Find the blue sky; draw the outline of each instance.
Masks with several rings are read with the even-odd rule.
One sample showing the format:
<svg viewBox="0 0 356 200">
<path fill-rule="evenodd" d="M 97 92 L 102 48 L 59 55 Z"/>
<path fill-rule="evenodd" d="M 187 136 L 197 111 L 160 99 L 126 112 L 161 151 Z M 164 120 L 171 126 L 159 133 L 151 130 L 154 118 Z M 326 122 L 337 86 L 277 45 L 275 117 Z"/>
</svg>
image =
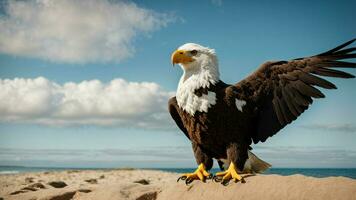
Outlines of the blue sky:
<svg viewBox="0 0 356 200">
<path fill-rule="evenodd" d="M 170 55 L 175 48 L 187 42 L 194 42 L 216 49 L 219 58 L 221 79 L 228 83 L 238 82 L 256 69 L 259 65 L 268 60 L 284 60 L 317 54 L 356 37 L 354 1 L 262 1 L 256 2 L 238 1 L 98 1 L 54 1 L 1 1 L 0 36 L 0 165 L 56 166 L 61 167 L 195 167 L 195 162 L 189 142 L 173 124 L 166 110 L 166 102 L 174 93 L 182 71 L 178 68 L 171 68 Z M 356 92 L 354 88 L 356 79 L 344 80 L 330 79 L 338 86 L 338 90 L 325 91 L 326 98 L 317 101 L 298 120 L 264 143 L 254 145 L 256 154 L 276 167 L 356 167 L 356 116 L 355 112 Z M 354 74 L 356 70 L 345 70 Z"/>
</svg>

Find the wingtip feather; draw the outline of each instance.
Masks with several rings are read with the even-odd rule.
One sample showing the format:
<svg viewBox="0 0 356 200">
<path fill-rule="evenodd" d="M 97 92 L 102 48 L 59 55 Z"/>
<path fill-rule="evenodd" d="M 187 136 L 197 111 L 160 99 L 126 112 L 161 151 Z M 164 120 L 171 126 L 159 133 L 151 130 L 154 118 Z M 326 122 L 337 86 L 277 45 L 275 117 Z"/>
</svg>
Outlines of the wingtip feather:
<svg viewBox="0 0 356 200">
<path fill-rule="evenodd" d="M 318 56 L 322 56 L 326 55 L 331 54 L 338 51 L 339 50 L 351 44 L 355 41 L 356 41 L 356 38 L 353 39 L 338 46 L 330 50 L 323 53 L 316 55 Z"/>
</svg>

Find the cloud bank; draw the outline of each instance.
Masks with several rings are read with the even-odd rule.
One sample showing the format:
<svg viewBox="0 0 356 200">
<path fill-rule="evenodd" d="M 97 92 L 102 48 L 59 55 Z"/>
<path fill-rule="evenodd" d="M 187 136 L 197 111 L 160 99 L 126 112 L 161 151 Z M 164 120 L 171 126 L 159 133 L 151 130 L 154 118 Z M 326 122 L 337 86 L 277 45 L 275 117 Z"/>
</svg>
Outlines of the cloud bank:
<svg viewBox="0 0 356 200">
<path fill-rule="evenodd" d="M 168 14 L 155 12 L 138 6 L 132 2 L 122 1 L 98 0 L 35 0 L 27 1 L 7 1 L 5 4 L 5 14 L 0 17 L 0 52 L 11 55 L 38 58 L 57 62 L 76 63 L 101 62 L 118 62 L 133 55 L 135 50 L 133 45 L 133 41 L 138 34 L 145 33 L 150 33 L 172 22 L 174 17 Z"/>
<path fill-rule="evenodd" d="M 356 133 L 356 127 L 354 124 L 348 123 L 344 123 L 346 124 L 315 124 L 303 125 L 302 127 L 306 129 L 316 130 L 329 131 L 341 132 L 350 133 Z"/>
<path fill-rule="evenodd" d="M 164 90 L 157 84 L 152 82 L 129 82 L 123 79 L 115 79 L 106 84 L 98 80 L 83 81 L 79 83 L 69 82 L 61 85 L 42 77 L 33 79 L 25 79 L 21 78 L 9 79 L 0 79 L 0 121 L 13 122 L 23 122 L 58 126 L 69 125 L 88 125 L 111 126 L 118 126 L 155 129 L 163 129 L 172 128 L 172 121 L 168 115 L 167 106 L 168 99 L 175 94 Z"/>
<path fill-rule="evenodd" d="M 341 148 L 330 146 L 278 146 L 256 145 L 253 150 L 261 159 L 271 163 L 273 167 L 305 167 L 316 168 L 320 167 L 323 168 L 327 167 L 346 168 L 354 168 L 356 165 L 356 150 Z"/>
<path fill-rule="evenodd" d="M 196 167 L 195 161 L 191 146 L 168 146 L 142 147 L 134 148 L 97 149 L 28 149 L 0 148 L 0 165 L 20 165 L 56 167 L 136 167 L 156 167 L 160 168 L 165 167 L 173 167 L 177 168 Z M 343 149 L 327 146 L 322 147 L 312 146 L 303 147 L 289 146 L 261 146 L 256 146 L 253 151 L 257 156 L 273 165 L 274 168 L 283 167 L 289 167 L 296 168 L 300 167 L 321 168 L 331 167 L 342 168 L 354 168 L 356 165 L 356 151 Z M 216 162 L 213 167 L 218 167 Z"/>
<path fill-rule="evenodd" d="M 192 151 L 190 146 L 159 146 L 157 147 L 138 147 L 134 149 L 127 149 L 123 148 L 115 149 L 24 149 L 0 148 L 0 165 L 11 165 L 49 167 L 131 167 L 156 167 L 160 168 L 165 167 L 179 167 L 196 166 Z"/>
</svg>

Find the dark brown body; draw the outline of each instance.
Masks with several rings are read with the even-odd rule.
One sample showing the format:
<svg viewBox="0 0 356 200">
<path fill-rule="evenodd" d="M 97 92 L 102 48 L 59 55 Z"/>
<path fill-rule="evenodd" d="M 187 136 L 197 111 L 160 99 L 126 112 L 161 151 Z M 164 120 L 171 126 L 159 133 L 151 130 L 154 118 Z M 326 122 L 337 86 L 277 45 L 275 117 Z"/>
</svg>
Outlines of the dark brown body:
<svg viewBox="0 0 356 200">
<path fill-rule="evenodd" d="M 285 126 L 290 123 L 306 110 L 313 101 L 313 98 L 322 98 L 325 96 L 313 86 L 317 86 L 328 89 L 336 89 L 335 85 L 313 74 L 324 76 L 338 77 L 343 78 L 353 78 L 354 76 L 342 71 L 331 69 L 340 67 L 355 68 L 356 64 L 337 60 L 352 58 L 356 58 L 356 55 L 352 53 L 356 48 L 341 49 L 355 41 L 353 40 L 329 51 L 318 55 L 289 61 L 268 62 L 264 64 L 254 73 L 240 82 L 234 85 L 230 85 L 226 84 L 221 81 L 207 88 L 200 88 L 196 90 L 194 95 L 200 96 L 206 94 L 210 91 L 216 93 L 216 104 L 211 106 L 207 112 L 196 112 L 193 117 L 179 107 L 175 97 L 169 99 L 169 110 L 172 117 L 178 126 L 184 133 L 191 140 L 197 164 L 204 163 L 208 171 L 212 166 L 213 162 L 212 158 L 221 159 L 227 159 L 229 163 L 232 162 L 242 171 L 245 163 L 248 157 L 248 150 L 252 142 L 257 143 L 260 141 L 264 142 L 267 138 L 272 136 Z M 238 110 L 235 103 L 236 98 L 237 99 L 246 101 L 246 105 L 242 107 L 242 111 Z"/>
<path fill-rule="evenodd" d="M 209 89 L 202 90 L 204 89 L 197 90 L 196 95 L 207 94 L 208 90 L 216 94 L 216 104 L 209 108 L 209 112 L 197 112 L 192 116 L 178 107 L 175 97 L 170 100 L 169 105 L 172 106 L 170 110 L 175 109 L 181 120 L 188 137 L 192 142 L 195 155 L 197 159 L 197 163 L 204 163 L 207 168 L 210 169 L 212 165 L 212 158 L 219 159 L 227 159 L 227 147 L 232 146 L 238 154 L 235 159 L 235 162 L 243 167 L 244 163 L 247 158 L 247 151 L 251 142 L 251 138 L 248 133 L 254 131 L 253 125 L 254 107 L 253 102 L 249 102 L 241 96 L 239 99 L 247 101 L 247 104 L 243 108 L 242 112 L 238 110 L 235 103 L 236 94 L 233 93 L 238 89 L 234 86 L 228 85 L 220 81 L 216 85 L 212 85 Z"/>
</svg>

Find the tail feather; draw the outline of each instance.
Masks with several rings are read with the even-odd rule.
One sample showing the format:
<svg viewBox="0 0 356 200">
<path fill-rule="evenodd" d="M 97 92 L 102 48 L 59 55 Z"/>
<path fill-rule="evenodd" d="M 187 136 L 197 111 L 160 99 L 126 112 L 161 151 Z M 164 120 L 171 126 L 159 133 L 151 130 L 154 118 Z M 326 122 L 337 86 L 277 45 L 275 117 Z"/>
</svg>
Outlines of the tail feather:
<svg viewBox="0 0 356 200">
<path fill-rule="evenodd" d="M 238 170 L 239 173 L 261 173 L 271 167 L 272 166 L 268 163 L 264 161 L 259 158 L 254 154 L 250 151 L 248 151 L 248 158 L 245 163 L 244 168 L 242 171 Z M 230 164 L 227 159 L 218 159 L 218 163 L 221 170 L 227 170 Z"/>
<path fill-rule="evenodd" d="M 271 167 L 271 164 L 268 163 L 264 161 L 259 158 L 254 154 L 250 151 L 248 151 L 248 159 L 245 164 L 245 166 L 243 172 L 246 173 L 261 173 Z"/>
</svg>

